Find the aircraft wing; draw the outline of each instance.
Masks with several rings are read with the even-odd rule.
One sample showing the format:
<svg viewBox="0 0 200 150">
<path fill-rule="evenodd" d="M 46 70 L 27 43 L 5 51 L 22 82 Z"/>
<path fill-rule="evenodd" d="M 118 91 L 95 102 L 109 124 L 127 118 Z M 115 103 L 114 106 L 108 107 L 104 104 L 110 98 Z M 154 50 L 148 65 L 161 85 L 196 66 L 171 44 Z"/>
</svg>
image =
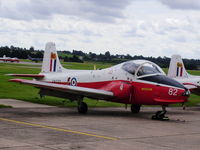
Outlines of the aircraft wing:
<svg viewBox="0 0 200 150">
<path fill-rule="evenodd" d="M 41 78 L 46 77 L 44 75 L 40 74 L 8 74 L 6 75 L 12 76 L 25 77 L 39 78 Z"/>
<path fill-rule="evenodd" d="M 59 84 L 45 82 L 32 80 L 20 79 L 12 79 L 8 81 L 15 82 L 16 82 L 24 84 L 32 85 L 38 88 L 46 89 L 54 91 L 63 92 L 69 94 L 83 96 L 99 99 L 104 99 L 113 98 L 114 96 L 113 92 L 102 90 L 95 89 L 89 88 L 80 87 L 76 86 L 63 85 Z"/>
</svg>

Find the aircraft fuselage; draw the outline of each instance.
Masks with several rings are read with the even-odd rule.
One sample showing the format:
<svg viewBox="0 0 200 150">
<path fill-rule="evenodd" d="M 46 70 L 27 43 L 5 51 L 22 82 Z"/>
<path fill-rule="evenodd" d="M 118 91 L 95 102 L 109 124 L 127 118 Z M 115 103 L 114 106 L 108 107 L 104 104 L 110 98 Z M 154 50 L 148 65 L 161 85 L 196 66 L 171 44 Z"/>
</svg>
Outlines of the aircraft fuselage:
<svg viewBox="0 0 200 150">
<path fill-rule="evenodd" d="M 126 72 L 118 67 L 119 66 L 115 66 L 110 68 L 99 70 L 67 70 L 64 72 L 60 72 L 48 74 L 44 74 L 45 76 L 42 81 L 59 84 L 75 86 L 90 88 L 104 90 L 113 92 L 116 98 L 110 99 L 105 99 L 105 100 L 122 103 L 129 104 L 136 104 L 155 105 L 159 104 L 160 105 L 167 105 L 172 103 L 183 102 L 187 101 L 187 97 L 182 95 L 185 91 L 184 87 L 181 84 L 177 83 L 172 84 L 174 80 L 170 79 L 163 75 L 154 75 L 141 78 L 137 78 L 131 74 Z M 157 77 L 159 81 L 156 81 Z"/>
</svg>

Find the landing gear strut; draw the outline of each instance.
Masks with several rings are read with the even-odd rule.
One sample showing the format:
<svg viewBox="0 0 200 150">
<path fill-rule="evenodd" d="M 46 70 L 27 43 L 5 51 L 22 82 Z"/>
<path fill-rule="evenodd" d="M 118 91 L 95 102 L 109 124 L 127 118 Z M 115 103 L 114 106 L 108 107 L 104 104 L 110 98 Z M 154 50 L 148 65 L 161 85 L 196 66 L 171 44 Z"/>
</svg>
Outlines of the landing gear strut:
<svg viewBox="0 0 200 150">
<path fill-rule="evenodd" d="M 134 113 L 139 113 L 140 111 L 141 105 L 133 104 L 131 106 L 131 112 Z"/>
<path fill-rule="evenodd" d="M 162 111 L 157 111 L 155 115 L 152 116 L 152 119 L 155 120 L 168 120 L 170 119 L 166 116 L 165 115 L 167 111 L 166 110 L 166 106 L 162 106 Z"/>
<path fill-rule="evenodd" d="M 79 101 L 78 106 L 77 108 L 79 113 L 82 114 L 86 114 L 88 109 L 88 107 L 86 103 L 84 102 L 80 102 Z"/>
</svg>

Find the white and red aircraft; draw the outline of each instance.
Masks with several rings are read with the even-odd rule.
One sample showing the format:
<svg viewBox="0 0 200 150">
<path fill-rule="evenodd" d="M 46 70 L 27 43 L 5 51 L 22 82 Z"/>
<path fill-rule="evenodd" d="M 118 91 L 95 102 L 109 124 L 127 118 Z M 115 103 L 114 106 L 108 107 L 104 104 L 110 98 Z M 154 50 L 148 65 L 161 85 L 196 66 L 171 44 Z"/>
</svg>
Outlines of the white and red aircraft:
<svg viewBox="0 0 200 150">
<path fill-rule="evenodd" d="M 55 44 L 51 42 L 46 44 L 41 73 L 37 74 L 9 74 L 13 76 L 27 77 L 31 77 L 35 78 L 34 80 L 16 79 L 12 79 L 9 81 L 18 82 L 24 84 L 32 85 L 40 89 L 39 93 L 41 96 L 48 95 L 58 97 L 66 98 L 72 100 L 77 100 L 78 104 L 78 109 L 79 113 L 86 113 L 88 109 L 87 104 L 83 102 L 83 98 L 87 97 L 100 100 L 104 100 L 121 103 L 127 104 L 131 104 L 131 111 L 134 113 L 139 113 L 141 105 L 162 105 L 162 111 L 159 111 L 151 118 L 156 119 L 165 119 L 166 107 L 170 104 L 179 103 L 183 103 L 187 101 L 190 92 L 186 89 L 183 85 L 176 81 L 167 77 L 160 67 L 153 63 L 149 61 L 143 60 L 136 60 L 125 62 L 115 66 L 106 69 L 98 70 L 71 70 L 63 68 L 59 60 L 56 50 Z"/>
<path fill-rule="evenodd" d="M 191 75 L 188 73 L 187 72 L 185 68 L 184 64 L 180 55 L 172 55 L 168 72 L 168 77 L 172 78 L 183 84 L 183 85 L 193 93 L 199 95 L 200 95 L 200 76 Z"/>
<path fill-rule="evenodd" d="M 9 62 L 9 61 L 12 62 L 19 62 L 19 59 L 17 58 L 6 57 L 5 55 L 2 57 L 0 57 L 0 61 Z"/>
</svg>

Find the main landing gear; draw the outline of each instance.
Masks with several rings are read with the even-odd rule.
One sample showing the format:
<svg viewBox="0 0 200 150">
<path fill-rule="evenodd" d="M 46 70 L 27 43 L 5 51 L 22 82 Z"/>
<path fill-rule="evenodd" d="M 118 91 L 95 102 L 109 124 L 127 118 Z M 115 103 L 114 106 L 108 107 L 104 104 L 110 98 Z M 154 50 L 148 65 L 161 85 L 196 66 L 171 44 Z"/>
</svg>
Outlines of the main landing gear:
<svg viewBox="0 0 200 150">
<path fill-rule="evenodd" d="M 152 116 L 152 119 L 155 120 L 164 120 L 162 121 L 167 120 L 168 120 L 170 119 L 166 116 L 165 115 L 167 111 L 166 110 L 166 106 L 162 106 L 162 111 L 157 111 L 156 114 Z"/>
<path fill-rule="evenodd" d="M 80 114 L 86 114 L 88 110 L 88 107 L 86 103 L 81 101 L 77 103 L 79 104 L 78 105 L 77 109 Z"/>
<path fill-rule="evenodd" d="M 141 105 L 133 104 L 131 106 L 131 112 L 135 114 L 135 113 L 139 113 L 140 111 Z"/>
</svg>

